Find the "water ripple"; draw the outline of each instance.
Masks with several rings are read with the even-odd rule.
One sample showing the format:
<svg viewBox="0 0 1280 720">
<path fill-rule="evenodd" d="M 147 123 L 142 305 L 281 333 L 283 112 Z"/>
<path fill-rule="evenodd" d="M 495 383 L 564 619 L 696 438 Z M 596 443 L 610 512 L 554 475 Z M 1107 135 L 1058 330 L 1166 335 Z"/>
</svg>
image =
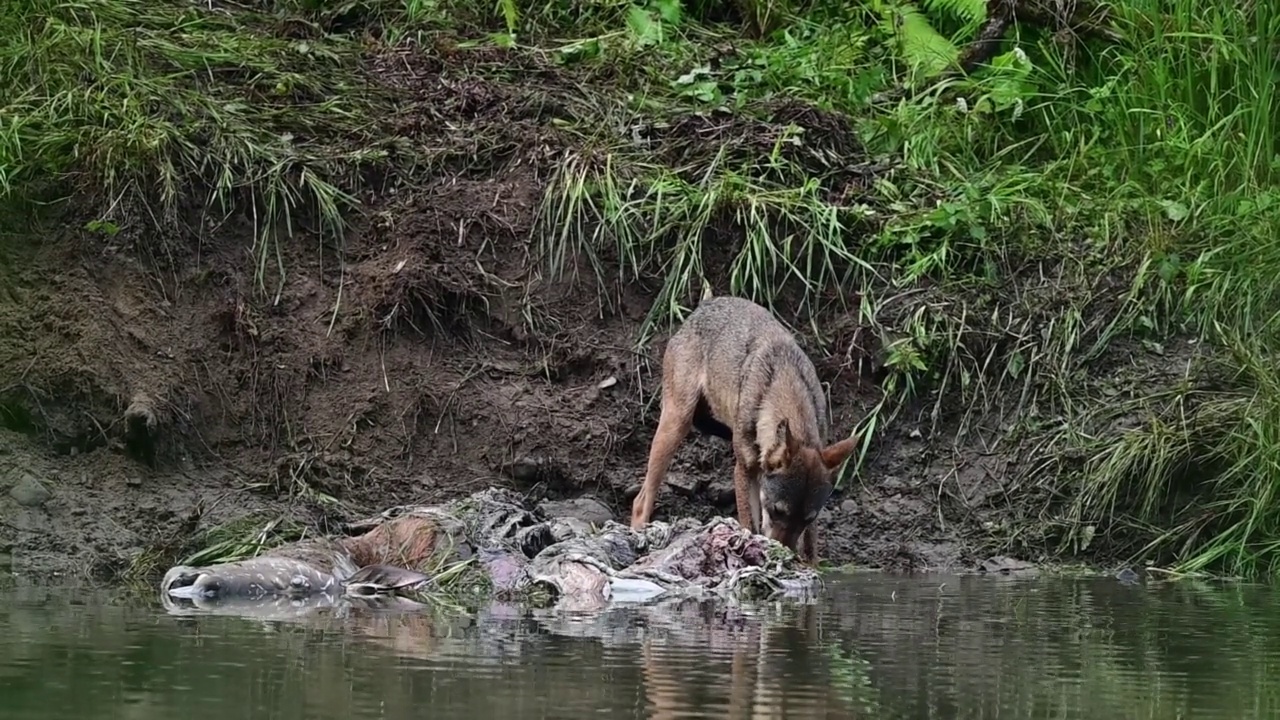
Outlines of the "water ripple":
<svg viewBox="0 0 1280 720">
<path fill-rule="evenodd" d="M 590 616 L 494 604 L 469 613 L 319 615 L 289 622 L 222 617 L 170 617 L 153 607 L 124 605 L 96 595 L 30 588 L 8 593 L 0 605 L 0 704 L 9 720 L 127 717 L 136 720 L 255 718 L 509 717 L 524 718 L 825 718 L 1244 718 L 1276 716 L 1280 703 L 1273 679 L 1280 662 L 1280 594 L 1271 588 L 1170 584 L 1124 586 L 1111 580 L 1009 579 L 858 574 L 830 580 L 822 600 L 812 605 L 672 601 L 649 607 L 618 607 Z"/>
</svg>

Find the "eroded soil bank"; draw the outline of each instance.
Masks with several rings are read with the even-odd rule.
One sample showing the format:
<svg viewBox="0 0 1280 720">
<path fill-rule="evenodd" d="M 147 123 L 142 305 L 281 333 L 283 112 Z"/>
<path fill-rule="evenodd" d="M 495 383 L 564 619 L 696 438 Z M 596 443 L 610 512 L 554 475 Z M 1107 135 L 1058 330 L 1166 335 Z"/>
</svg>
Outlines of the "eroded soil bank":
<svg viewBox="0 0 1280 720">
<path fill-rule="evenodd" d="M 150 556 L 155 567 L 191 550 L 199 531 L 238 519 L 255 528 L 283 517 L 324 533 L 398 502 L 437 503 L 492 485 L 515 488 L 537 502 L 592 498 L 574 506 L 591 518 L 625 519 L 656 422 L 660 338 L 636 352 L 638 331 L 658 292 L 660 279 L 599 287 L 586 271 L 576 282 L 547 282 L 533 231 L 548 178 L 573 142 L 558 129 L 549 86 L 561 81 L 535 68 L 508 84 L 481 79 L 439 53 L 398 54 L 374 68 L 400 101 L 388 113 L 402 140 L 460 158 L 488 153 L 487 171 L 426 172 L 367 192 L 364 212 L 346 233 L 344 262 L 303 226 L 265 270 L 255 265 L 249 215 L 203 215 L 177 255 L 157 261 L 137 225 L 109 235 L 85 226 L 94 216 L 71 209 L 56 225 L 57 236 L 33 235 L 0 244 L 0 540 L 17 574 L 117 577 Z M 926 424 L 905 417 L 876 431 L 860 475 L 845 481 L 821 518 L 821 554 L 830 562 L 897 568 L 970 567 L 999 552 L 994 527 L 1006 527 L 1011 506 L 1003 484 L 1016 451 L 958 450 L 945 441 L 934 443 Z M 860 333 L 854 316 L 829 314 L 830 351 L 812 353 L 832 398 L 835 429 L 846 433 L 880 398 L 876 342 Z M 656 511 L 659 519 L 733 513 L 729 445 L 694 434 L 680 450 Z M 761 147 L 770 146 L 769 128 L 696 118 L 665 133 L 762 135 Z M 785 119 L 806 128 L 813 143 L 848 130 L 821 113 L 799 110 Z M 724 258 L 703 258 L 716 293 L 728 291 Z M 276 262 L 285 276 L 277 291 Z"/>
</svg>

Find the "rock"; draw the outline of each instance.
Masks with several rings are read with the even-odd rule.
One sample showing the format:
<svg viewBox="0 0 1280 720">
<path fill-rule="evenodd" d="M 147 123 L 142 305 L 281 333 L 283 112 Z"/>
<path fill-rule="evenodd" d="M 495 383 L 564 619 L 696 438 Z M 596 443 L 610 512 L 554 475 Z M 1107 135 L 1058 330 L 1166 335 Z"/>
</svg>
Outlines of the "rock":
<svg viewBox="0 0 1280 720">
<path fill-rule="evenodd" d="M 1123 584 L 1128 585 L 1136 585 L 1140 583 L 1141 578 L 1135 571 L 1130 568 L 1126 567 L 1117 572 L 1114 577 Z"/>
<path fill-rule="evenodd" d="M 560 501 L 544 501 L 537 506 L 537 510 L 548 518 L 573 518 L 592 525 L 599 526 L 613 519 L 613 513 L 600 501 L 590 497 L 581 497 Z"/>
<path fill-rule="evenodd" d="M 33 477 L 24 474 L 9 491 L 10 496 L 21 506 L 31 508 L 43 506 L 52 496 L 49 490 Z"/>
<path fill-rule="evenodd" d="M 530 457 L 522 457 L 504 468 L 510 477 L 518 482 L 528 484 L 533 484 L 537 482 L 542 468 L 542 463 L 539 459 Z"/>
<path fill-rule="evenodd" d="M 542 484 L 549 488 L 559 488 L 563 489 L 576 488 L 578 484 L 563 464 L 552 458 L 534 455 L 520 457 L 512 462 L 503 463 L 499 466 L 502 472 L 517 482 L 526 485 Z"/>
<path fill-rule="evenodd" d="M 846 499 L 840 505 L 840 511 L 846 514 L 853 514 L 857 512 L 858 508 L 858 503 L 851 499 Z"/>
<path fill-rule="evenodd" d="M 125 445 L 129 452 L 150 465 L 154 464 L 156 452 L 157 429 L 159 422 L 150 399 L 144 392 L 135 396 L 126 410 L 124 417 L 126 422 Z"/>
<path fill-rule="evenodd" d="M 691 497 L 696 494 L 703 484 L 705 480 L 705 476 L 695 475 L 690 475 L 682 473 L 669 472 L 667 478 L 666 482 L 672 489 L 672 490 L 685 497 Z"/>
</svg>

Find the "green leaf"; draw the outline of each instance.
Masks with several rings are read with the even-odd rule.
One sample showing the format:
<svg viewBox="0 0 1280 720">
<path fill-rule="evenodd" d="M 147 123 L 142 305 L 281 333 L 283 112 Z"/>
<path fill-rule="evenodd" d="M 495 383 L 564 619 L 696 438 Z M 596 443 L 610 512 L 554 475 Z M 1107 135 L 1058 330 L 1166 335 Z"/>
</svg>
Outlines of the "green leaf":
<svg viewBox="0 0 1280 720">
<path fill-rule="evenodd" d="M 927 77 L 937 74 L 956 61 L 960 51 L 951 41 L 937 32 L 926 17 L 907 2 L 889 11 L 891 15 L 896 16 L 893 21 L 895 33 L 903 59 L 916 71 Z"/>
<path fill-rule="evenodd" d="M 642 45 L 657 43 L 661 37 L 661 28 L 649 11 L 633 4 L 628 10 L 627 20 L 628 26 L 638 43 Z"/>
<path fill-rule="evenodd" d="M 976 24 L 986 21 L 986 0 L 922 0 L 922 4 L 925 9 L 934 14 L 947 14 L 955 18 L 963 20 L 968 24 Z"/>
<path fill-rule="evenodd" d="M 1189 210 L 1186 205 L 1178 201 L 1166 200 L 1160 200 L 1159 203 L 1164 211 L 1167 218 L 1174 222 L 1179 222 L 1185 219 L 1189 214 Z"/>
<path fill-rule="evenodd" d="M 678 24 L 682 18 L 682 8 L 680 0 L 654 0 L 653 7 L 657 10 L 660 17 L 664 22 L 672 24 Z"/>
</svg>

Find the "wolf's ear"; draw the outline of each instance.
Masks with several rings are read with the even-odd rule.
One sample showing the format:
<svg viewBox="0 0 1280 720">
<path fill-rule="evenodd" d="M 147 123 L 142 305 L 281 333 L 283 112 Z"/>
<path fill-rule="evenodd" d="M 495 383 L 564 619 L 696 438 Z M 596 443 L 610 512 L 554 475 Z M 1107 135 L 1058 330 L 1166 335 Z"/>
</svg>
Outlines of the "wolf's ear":
<svg viewBox="0 0 1280 720">
<path fill-rule="evenodd" d="M 859 439 L 856 435 L 840 441 L 829 446 L 821 451 L 822 460 L 828 469 L 834 469 L 840 466 L 856 448 Z"/>
<path fill-rule="evenodd" d="M 785 418 L 779 421 L 778 432 L 779 437 L 784 440 L 789 460 L 800 452 L 800 444 L 798 439 L 790 430 L 789 423 Z"/>
<path fill-rule="evenodd" d="M 790 430 L 788 421 L 784 418 L 779 420 L 776 427 L 774 448 L 766 459 L 766 470 L 777 470 L 788 466 L 799 450 L 799 441 Z"/>
</svg>

